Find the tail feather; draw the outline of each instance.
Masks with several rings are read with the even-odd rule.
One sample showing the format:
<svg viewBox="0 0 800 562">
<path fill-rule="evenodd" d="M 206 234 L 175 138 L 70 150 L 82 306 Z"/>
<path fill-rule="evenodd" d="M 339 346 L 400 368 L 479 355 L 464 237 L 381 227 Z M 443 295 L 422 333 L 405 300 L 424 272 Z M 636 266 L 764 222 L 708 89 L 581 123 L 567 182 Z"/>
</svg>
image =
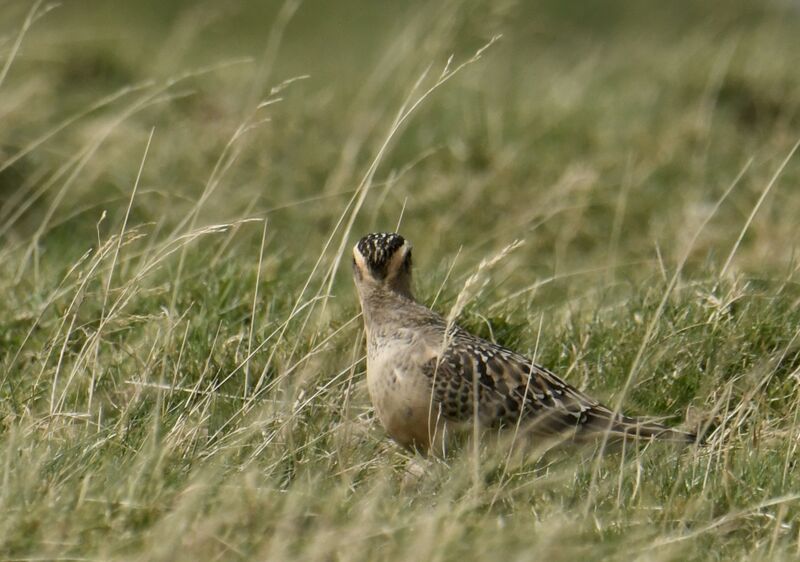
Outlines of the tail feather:
<svg viewBox="0 0 800 562">
<path fill-rule="evenodd" d="M 619 414 L 615 415 L 609 410 L 605 408 L 597 408 L 588 419 L 584 428 L 594 433 L 607 433 L 610 437 L 623 439 L 627 441 L 650 440 L 655 440 L 686 444 L 691 444 L 697 442 L 697 434 L 672 428 L 644 418 L 629 417 Z"/>
</svg>

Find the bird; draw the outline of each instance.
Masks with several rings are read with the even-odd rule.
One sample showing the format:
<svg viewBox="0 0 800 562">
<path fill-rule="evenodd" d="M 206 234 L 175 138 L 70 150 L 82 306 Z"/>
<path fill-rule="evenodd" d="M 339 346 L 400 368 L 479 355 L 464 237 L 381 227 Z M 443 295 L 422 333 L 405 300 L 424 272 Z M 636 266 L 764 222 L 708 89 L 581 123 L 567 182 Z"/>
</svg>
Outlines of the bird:
<svg viewBox="0 0 800 562">
<path fill-rule="evenodd" d="M 642 418 L 627 416 L 616 412 L 568 383 L 549 370 L 521 354 L 468 332 L 416 300 L 412 290 L 412 244 L 398 233 L 379 232 L 365 235 L 354 245 L 352 262 L 355 287 L 361 307 L 366 337 L 367 387 L 376 415 L 389 436 L 400 445 L 412 450 L 437 454 L 445 451 L 450 436 L 477 427 L 500 431 L 511 429 L 539 439 L 556 438 L 583 442 L 599 436 L 618 441 L 660 440 L 684 443 L 694 443 L 697 435 Z"/>
</svg>

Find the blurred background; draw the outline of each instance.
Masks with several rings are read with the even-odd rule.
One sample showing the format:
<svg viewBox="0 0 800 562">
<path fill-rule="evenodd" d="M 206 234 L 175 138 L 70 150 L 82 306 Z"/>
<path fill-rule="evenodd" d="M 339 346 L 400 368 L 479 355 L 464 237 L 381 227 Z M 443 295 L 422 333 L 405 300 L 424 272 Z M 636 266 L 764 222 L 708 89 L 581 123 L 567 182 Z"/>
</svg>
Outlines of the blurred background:
<svg viewBox="0 0 800 562">
<path fill-rule="evenodd" d="M 452 54 L 455 67 L 496 36 L 503 35 L 483 56 L 426 99 L 392 140 L 376 171 L 373 188 L 355 222 L 356 232 L 394 228 L 403 212 L 403 231 L 431 256 L 465 247 L 480 254 L 521 237 L 529 240 L 522 252 L 528 266 L 543 271 L 590 263 L 650 259 L 658 244 L 668 261 L 681 251 L 685 237 L 751 158 L 754 163 L 706 236 L 696 247 L 699 257 L 732 244 L 748 211 L 798 136 L 798 4 L 789 1 L 641 2 L 614 1 L 562 2 L 464 1 L 388 3 L 310 0 L 305 2 L 86 2 L 42 3 L 16 52 L 17 33 L 34 4 L 4 1 L 2 12 L 2 52 L 16 54 L 3 82 L 0 190 L 3 239 L 19 245 L 35 239 L 55 257 L 76 258 L 97 235 L 96 221 L 107 211 L 104 228 L 120 224 L 151 128 L 155 130 L 131 221 L 173 227 L 207 194 L 198 210 L 201 224 L 270 215 L 272 239 L 289 248 L 297 236 L 320 243 L 331 231 L 380 148 L 403 101 L 431 87 Z M 774 239 L 795 240 L 797 199 L 789 187 L 777 190 L 750 231 L 739 264 L 754 269 L 786 266 L 794 245 L 775 246 Z M 781 182 L 795 183 L 799 166 L 790 164 Z M 412 87 L 427 68 L 428 73 L 415 93 Z M 243 123 L 248 130 L 228 146 Z"/>
</svg>

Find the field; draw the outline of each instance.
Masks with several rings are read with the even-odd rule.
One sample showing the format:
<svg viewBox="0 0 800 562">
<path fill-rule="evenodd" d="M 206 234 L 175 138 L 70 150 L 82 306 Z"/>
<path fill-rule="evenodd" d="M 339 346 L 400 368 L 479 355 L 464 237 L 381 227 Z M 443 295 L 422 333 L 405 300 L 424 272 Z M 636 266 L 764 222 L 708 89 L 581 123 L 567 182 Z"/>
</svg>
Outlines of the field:
<svg viewBox="0 0 800 562">
<path fill-rule="evenodd" d="M 788 0 L 522 2 L 455 0 L 439 2 L 134 2 L 5 0 L 0 9 L 0 560 L 437 560 L 796 560 L 800 555 L 800 169 L 799 3 Z M 704 432 L 707 444 L 680 449 L 666 443 L 620 449 L 560 447 L 514 455 L 499 443 L 457 447 L 444 459 L 428 459 L 401 449 L 388 439 L 373 414 L 365 386 L 364 334 L 350 272 L 350 247 L 366 232 L 397 229 L 414 244 L 417 298 L 444 314 L 458 306 L 460 325 L 533 357 L 580 388 L 625 412 Z"/>
</svg>

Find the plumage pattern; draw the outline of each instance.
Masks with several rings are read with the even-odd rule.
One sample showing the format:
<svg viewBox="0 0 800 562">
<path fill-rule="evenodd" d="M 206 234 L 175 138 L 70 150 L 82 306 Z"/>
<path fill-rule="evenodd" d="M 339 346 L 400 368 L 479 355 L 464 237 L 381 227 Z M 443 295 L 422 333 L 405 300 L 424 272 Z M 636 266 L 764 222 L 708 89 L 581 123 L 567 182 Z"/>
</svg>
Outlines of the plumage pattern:
<svg viewBox="0 0 800 562">
<path fill-rule="evenodd" d="M 514 425 L 520 420 L 530 421 L 551 411 L 545 425 L 553 431 L 569 430 L 588 421 L 588 412 L 599 404 L 563 382 L 552 373 L 510 350 L 478 338 L 456 328 L 443 354 L 430 360 L 424 372 L 431 380 L 435 399 L 445 405 L 443 412 L 448 419 L 468 421 L 474 413 L 473 397 L 474 389 L 478 392 L 478 413 L 484 425 L 493 426 Z"/>
<path fill-rule="evenodd" d="M 357 249 L 373 273 L 384 273 L 390 260 L 397 250 L 402 247 L 405 241 L 401 236 L 393 233 L 375 233 L 366 236 L 359 241 Z"/>
<path fill-rule="evenodd" d="M 443 436 L 446 426 L 457 427 L 473 420 L 476 413 L 481 426 L 489 428 L 518 427 L 534 436 L 564 435 L 580 439 L 603 433 L 621 439 L 654 438 L 685 442 L 694 441 L 694 435 L 651 422 L 618 414 L 570 385 L 550 371 L 513 351 L 473 335 L 456 326 L 448 326 L 441 316 L 416 302 L 410 292 L 410 245 L 400 236 L 391 232 L 366 236 L 354 248 L 355 278 L 364 317 L 368 343 L 367 376 L 369 390 L 378 415 L 390 435 L 406 446 L 428 449 Z"/>
<path fill-rule="evenodd" d="M 478 415 L 482 425 L 489 427 L 513 427 L 520 424 L 527 430 L 544 435 L 592 430 L 598 432 L 609 431 L 616 436 L 630 436 L 676 438 L 681 441 L 691 440 L 691 435 L 654 424 L 617 414 L 594 399 L 576 389 L 545 368 L 508 349 L 475 336 L 455 326 L 443 353 L 432 359 L 425 365 L 424 373 L 430 379 L 435 402 L 441 405 L 441 412 L 445 419 L 459 422 L 472 420 L 475 410 L 473 395 L 476 388 L 478 393 Z"/>
</svg>

